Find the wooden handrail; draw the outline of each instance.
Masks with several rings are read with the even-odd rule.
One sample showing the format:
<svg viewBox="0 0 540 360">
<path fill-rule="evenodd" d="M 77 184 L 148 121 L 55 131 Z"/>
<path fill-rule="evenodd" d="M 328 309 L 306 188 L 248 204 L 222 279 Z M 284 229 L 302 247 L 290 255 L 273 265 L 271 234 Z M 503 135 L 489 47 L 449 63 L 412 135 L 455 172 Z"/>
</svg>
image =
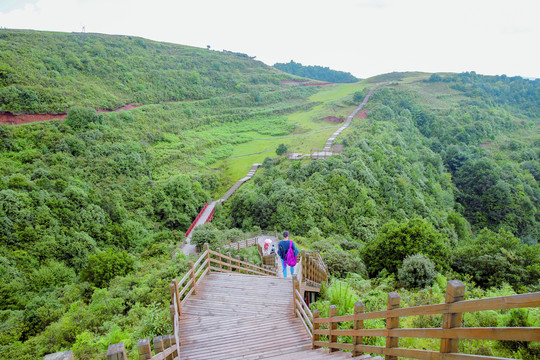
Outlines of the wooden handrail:
<svg viewBox="0 0 540 360">
<path fill-rule="evenodd" d="M 293 277 L 293 296 L 294 312 L 296 316 L 300 318 L 309 336 L 313 338 L 313 328 L 314 330 L 313 321 L 313 315 L 309 307 L 305 302 L 301 293 L 300 292 L 300 282 L 297 273 Z"/>
<path fill-rule="evenodd" d="M 459 339 L 472 339 L 518 341 L 540 341 L 540 328 L 536 327 L 525 328 L 521 327 L 500 327 L 466 328 L 460 327 L 461 321 L 446 323 L 444 321 L 441 328 L 413 328 L 405 329 L 399 328 L 399 317 L 443 314 L 448 321 L 454 318 L 461 319 L 462 312 L 470 312 L 516 308 L 540 307 L 540 292 L 466 301 L 454 301 L 462 298 L 464 294 L 464 285 L 457 281 L 448 281 L 446 304 L 429 305 L 406 308 L 394 308 L 389 305 L 389 310 L 363 313 L 363 305 L 359 303 L 355 304 L 355 315 L 333 316 L 322 318 L 311 315 L 312 325 L 313 348 L 322 347 L 352 351 L 355 356 L 363 352 L 370 353 L 384 354 L 389 358 L 402 357 L 431 360 L 436 359 L 496 359 L 492 357 L 463 354 L 458 353 Z M 430 338 L 441 339 L 441 351 L 418 350 L 399 348 L 399 341 L 401 337 L 408 338 Z M 387 338 L 387 347 L 364 345 L 358 340 L 365 336 L 382 337 Z M 363 329 L 363 321 L 368 319 L 386 319 L 387 329 Z M 333 330 L 339 322 L 354 322 L 354 329 L 348 330 Z M 332 341 L 337 336 L 351 336 L 354 343 L 339 343 Z M 389 304 L 399 304 L 399 295 L 392 292 L 389 296 Z M 320 341 L 320 335 L 327 335 L 330 341 Z M 321 324 L 326 324 L 325 329 L 320 328 Z M 295 299 L 301 294 L 295 294 Z"/>
</svg>

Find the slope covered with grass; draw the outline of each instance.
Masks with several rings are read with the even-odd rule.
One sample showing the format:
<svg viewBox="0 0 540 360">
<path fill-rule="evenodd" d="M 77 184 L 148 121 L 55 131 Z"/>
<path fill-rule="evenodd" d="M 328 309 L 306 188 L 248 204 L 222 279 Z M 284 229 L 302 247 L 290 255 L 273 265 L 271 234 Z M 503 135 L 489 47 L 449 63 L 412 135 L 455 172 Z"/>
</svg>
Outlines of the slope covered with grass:
<svg viewBox="0 0 540 360">
<path fill-rule="evenodd" d="M 127 104 L 145 104 L 192 99 L 205 99 L 226 94 L 268 90 L 277 88 L 281 80 L 291 77 L 242 54 L 224 53 L 186 46 L 152 41 L 136 37 L 78 33 L 60 33 L 19 30 L 1 30 L 0 35 L 0 110 L 16 113 L 53 113 L 64 112 L 74 105 L 96 108 L 115 109 Z"/>
</svg>

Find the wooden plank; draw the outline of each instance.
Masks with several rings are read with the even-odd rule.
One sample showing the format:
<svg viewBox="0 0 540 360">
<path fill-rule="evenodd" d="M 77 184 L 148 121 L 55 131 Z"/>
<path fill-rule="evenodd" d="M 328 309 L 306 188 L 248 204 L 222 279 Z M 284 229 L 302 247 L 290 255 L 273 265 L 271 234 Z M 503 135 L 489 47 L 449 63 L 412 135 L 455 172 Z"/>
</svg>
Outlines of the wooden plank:
<svg viewBox="0 0 540 360">
<path fill-rule="evenodd" d="M 362 329 L 356 330 L 352 329 L 342 330 L 332 330 L 332 334 L 340 336 L 364 336 L 387 337 L 429 338 L 450 339 L 472 339 L 495 340 L 518 341 L 540 341 L 540 327 L 535 327 L 527 328 L 523 327 L 521 328 L 455 328 L 451 329 L 433 328 L 405 329 Z M 314 334 L 323 335 L 330 335 L 329 329 L 319 329 L 313 331 Z"/>
<path fill-rule="evenodd" d="M 463 300 L 465 293 L 465 285 L 457 280 L 453 280 L 447 282 L 447 288 L 445 300 L 445 304 L 452 304 Z M 453 313 L 447 313 L 443 315 L 442 327 L 445 329 L 453 328 L 461 326 L 462 314 L 461 312 L 455 312 Z M 441 340 L 440 351 L 442 353 L 457 353 L 459 348 L 459 339 L 450 339 L 446 338 Z"/>
<path fill-rule="evenodd" d="M 337 330 L 337 323 L 330 323 L 329 326 L 329 342 L 332 343 L 337 343 L 337 335 L 335 335 L 335 334 Z M 329 316 L 332 317 L 336 315 L 337 315 L 337 306 L 333 305 L 330 305 L 329 310 Z M 329 347 L 329 351 L 332 352 L 339 348 L 330 347 L 330 344 Z"/>
<path fill-rule="evenodd" d="M 315 345 L 319 347 L 328 347 L 329 349 L 333 349 L 334 351 L 338 349 L 343 350 L 353 351 L 353 345 L 351 344 L 333 342 L 317 341 L 316 340 Z"/>
<path fill-rule="evenodd" d="M 364 312 L 364 307 L 363 303 L 359 301 L 360 302 L 355 302 L 354 307 L 354 314 L 356 315 L 360 314 Z M 355 335 L 352 339 L 352 343 L 356 350 L 356 345 L 362 345 L 363 343 L 363 337 L 361 336 Z M 353 330 L 359 330 L 363 329 L 364 325 L 364 321 L 360 320 L 355 320 L 353 324 Z M 360 355 L 361 353 L 354 350 L 352 356 L 354 357 Z"/>
<path fill-rule="evenodd" d="M 181 302 L 181 305 L 184 305 L 185 304 L 192 293 L 194 293 L 195 288 L 191 288 L 191 289 L 185 297 Z"/>
<path fill-rule="evenodd" d="M 320 337 L 317 333 L 317 329 L 318 331 L 319 329 L 320 324 L 313 320 L 316 320 L 319 316 L 319 310 L 315 309 L 313 312 L 313 316 L 312 319 L 313 323 L 312 338 L 312 349 L 316 349 L 318 347 L 315 343 L 319 341 Z"/>
<path fill-rule="evenodd" d="M 190 270 L 188 270 L 188 271 L 184 276 L 178 283 L 178 286 L 181 287 L 182 287 L 184 282 L 189 278 L 190 278 Z"/>
<path fill-rule="evenodd" d="M 208 268 L 207 267 L 203 273 L 202 273 L 200 277 L 197 281 L 196 284 L 199 285 L 200 283 L 208 273 L 211 270 Z M 203 269 L 202 266 L 201 269 Z"/>
</svg>

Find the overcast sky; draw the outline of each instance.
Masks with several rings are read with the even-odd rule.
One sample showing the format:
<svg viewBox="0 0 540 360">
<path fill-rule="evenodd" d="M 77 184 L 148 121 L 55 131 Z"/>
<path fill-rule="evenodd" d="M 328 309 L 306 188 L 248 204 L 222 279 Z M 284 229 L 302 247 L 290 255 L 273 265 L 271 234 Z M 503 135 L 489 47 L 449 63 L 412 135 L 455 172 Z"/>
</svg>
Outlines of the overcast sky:
<svg viewBox="0 0 540 360">
<path fill-rule="evenodd" d="M 291 60 L 307 65 L 320 65 L 348 72 L 362 78 L 394 71 L 452 72 L 473 71 L 484 74 L 501 74 L 540 77 L 540 0 L 444 0 L 275 0 L 269 1 L 245 0 L 0 0 L 0 27 L 72 32 L 82 30 L 83 25 L 87 32 L 133 35 L 156 40 L 202 47 L 208 45 L 217 50 L 224 49 L 246 53 L 270 65 Z"/>
</svg>

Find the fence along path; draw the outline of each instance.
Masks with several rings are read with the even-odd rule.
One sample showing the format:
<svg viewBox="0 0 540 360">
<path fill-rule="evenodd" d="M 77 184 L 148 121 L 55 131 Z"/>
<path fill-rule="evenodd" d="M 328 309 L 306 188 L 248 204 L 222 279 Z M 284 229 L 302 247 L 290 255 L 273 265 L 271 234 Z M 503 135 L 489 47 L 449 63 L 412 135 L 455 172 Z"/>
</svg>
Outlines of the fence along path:
<svg viewBox="0 0 540 360">
<path fill-rule="evenodd" d="M 304 292 L 311 288 L 316 291 L 319 284 L 327 280 L 327 269 L 319 254 L 302 252 L 300 265 L 293 279 L 276 277 L 276 270 L 263 267 L 209 249 L 207 244 L 205 250 L 196 262 L 189 262 L 190 269 L 180 281 L 174 280 L 170 286 L 171 300 L 170 311 L 174 334 L 153 341 L 156 355 L 152 356 L 148 338 L 138 342 L 139 359 L 272 359 L 276 360 L 311 359 L 371 359 L 366 353 L 383 354 L 387 360 L 395 360 L 399 357 L 427 360 L 484 360 L 500 358 L 459 353 L 459 340 L 464 339 L 480 339 L 518 341 L 540 341 L 540 328 L 515 327 L 511 328 L 486 327 L 482 328 L 461 328 L 462 313 L 517 308 L 540 307 L 540 292 L 475 300 L 463 301 L 466 287 L 458 281 L 449 281 L 445 303 L 400 309 L 400 297 L 396 292 L 388 293 L 387 310 L 365 313 L 362 302 L 355 303 L 354 314 L 337 317 L 337 306 L 329 306 L 329 317 L 321 318 L 317 310 L 311 310 L 304 300 Z M 432 315 L 443 314 L 441 328 L 400 329 L 400 317 Z M 399 348 L 399 338 L 440 338 L 440 351 Z M 126 360 L 124 344 L 111 344 L 107 356 L 108 360 Z M 369 329 L 364 327 L 364 320 L 385 319 L 386 329 Z M 385 337 L 386 346 L 364 345 L 364 337 Z M 71 352 L 46 355 L 47 360 L 74 359 Z M 340 323 L 352 323 L 352 329 L 337 329 Z M 320 351 L 322 346 L 329 350 Z"/>
</svg>

